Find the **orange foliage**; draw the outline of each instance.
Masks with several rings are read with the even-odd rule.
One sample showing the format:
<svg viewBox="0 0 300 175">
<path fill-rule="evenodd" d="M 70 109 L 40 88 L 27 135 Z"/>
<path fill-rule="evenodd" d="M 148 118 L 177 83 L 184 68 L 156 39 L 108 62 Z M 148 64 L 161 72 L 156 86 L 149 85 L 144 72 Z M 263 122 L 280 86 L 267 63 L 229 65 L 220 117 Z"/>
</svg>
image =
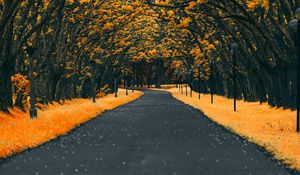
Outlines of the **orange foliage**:
<svg viewBox="0 0 300 175">
<path fill-rule="evenodd" d="M 29 91 L 29 81 L 27 77 L 28 76 L 24 76 L 20 74 L 15 74 L 15 75 L 11 77 L 12 82 L 15 89 L 17 93 L 20 92 L 25 96 L 28 95 Z"/>
<path fill-rule="evenodd" d="M 0 113 L 0 157 L 5 157 L 24 150 L 35 147 L 59 136 L 65 134 L 80 124 L 85 122 L 95 117 L 105 111 L 127 103 L 140 97 L 144 93 L 137 91 L 126 96 L 124 90 L 120 89 L 118 98 L 116 98 L 111 94 L 98 100 L 97 103 L 92 103 L 92 101 L 87 99 L 77 99 L 70 101 L 66 101 L 64 105 L 61 105 L 57 103 L 47 106 L 44 110 L 38 110 L 38 118 L 33 120 L 29 120 L 29 114 L 17 109 L 11 110 L 11 115 Z"/>
<path fill-rule="evenodd" d="M 215 96 L 215 104 L 210 104 L 210 95 L 201 94 L 201 100 L 198 99 L 198 93 L 193 92 L 193 98 L 187 97 L 184 92 L 182 95 L 177 88 L 167 89 L 177 99 L 204 112 L 204 114 L 214 121 L 222 125 L 232 131 L 248 139 L 248 140 L 266 148 L 270 152 L 274 154 L 275 158 L 283 161 L 291 167 L 296 169 L 300 169 L 300 151 L 299 147 L 300 143 L 300 135 L 295 132 L 296 114 L 294 111 L 289 110 L 285 110 L 281 108 L 273 108 L 265 104 L 259 104 L 259 102 L 251 102 L 237 101 L 237 112 L 233 112 L 233 100 L 231 100 L 221 96 Z"/>
</svg>

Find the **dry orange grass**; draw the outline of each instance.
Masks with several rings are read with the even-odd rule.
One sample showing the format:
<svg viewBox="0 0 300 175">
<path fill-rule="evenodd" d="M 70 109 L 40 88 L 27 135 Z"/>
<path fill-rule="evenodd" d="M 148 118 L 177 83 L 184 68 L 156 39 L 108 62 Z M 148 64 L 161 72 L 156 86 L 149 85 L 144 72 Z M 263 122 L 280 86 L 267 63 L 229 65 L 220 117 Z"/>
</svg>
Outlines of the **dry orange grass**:
<svg viewBox="0 0 300 175">
<path fill-rule="evenodd" d="M 11 111 L 12 115 L 8 115 L 4 113 L 0 113 L 0 158 L 6 157 L 18 152 L 20 152 L 26 149 L 35 147 L 59 136 L 65 134 L 82 123 L 96 117 L 103 112 L 107 110 L 110 110 L 118 106 L 125 104 L 138 98 L 144 93 L 137 91 L 126 96 L 124 90 L 120 89 L 118 98 L 115 98 L 112 94 L 100 99 L 97 99 L 97 103 L 92 103 L 91 100 L 83 99 L 77 99 L 70 101 L 68 101 L 63 105 L 56 104 L 50 105 L 43 110 L 38 110 L 38 118 L 33 120 L 29 120 L 29 114 L 16 109 Z"/>
<path fill-rule="evenodd" d="M 193 92 L 193 98 L 189 98 L 189 92 L 187 98 L 184 91 L 182 95 L 177 88 L 167 89 L 177 99 L 204 112 L 204 114 L 214 121 L 255 143 L 264 147 L 270 152 L 274 154 L 275 158 L 283 161 L 292 168 L 300 170 L 300 134 L 295 133 L 296 113 L 290 110 L 285 110 L 281 108 L 273 108 L 265 104 L 260 104 L 257 102 L 252 103 L 241 101 L 237 101 L 237 112 L 233 112 L 233 100 L 228 99 L 221 96 L 215 96 L 214 104 L 210 104 L 210 95 L 205 95 L 201 94 L 201 100 L 198 100 L 198 93 Z"/>
</svg>

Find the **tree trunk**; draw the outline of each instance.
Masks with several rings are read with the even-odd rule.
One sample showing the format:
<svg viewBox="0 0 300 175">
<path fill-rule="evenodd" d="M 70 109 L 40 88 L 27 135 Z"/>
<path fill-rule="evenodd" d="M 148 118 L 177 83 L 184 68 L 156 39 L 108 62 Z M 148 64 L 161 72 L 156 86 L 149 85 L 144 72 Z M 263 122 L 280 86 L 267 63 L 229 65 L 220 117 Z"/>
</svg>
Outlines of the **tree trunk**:
<svg viewBox="0 0 300 175">
<path fill-rule="evenodd" d="M 160 59 L 157 59 L 156 75 L 156 82 L 155 87 L 157 88 L 161 88 L 161 84 L 162 70 L 163 69 L 162 62 Z"/>
<path fill-rule="evenodd" d="M 6 31 L 2 39 L 4 39 L 4 40 L 0 42 L 1 53 L 0 60 L 0 111 L 8 112 L 8 108 L 14 107 L 13 106 L 13 102 L 12 98 L 13 94 L 12 86 L 11 77 L 14 72 L 15 64 L 15 57 L 12 56 L 11 51 L 13 28 L 13 23 L 11 22 L 7 27 Z"/>
<path fill-rule="evenodd" d="M 14 106 L 22 110 L 24 110 L 23 99 L 24 101 L 24 96 L 22 92 L 20 91 L 19 91 L 16 96 L 16 100 L 15 101 Z"/>
<path fill-rule="evenodd" d="M 13 94 L 12 89 L 12 85 L 10 71 L 6 70 L 7 66 L 6 68 L 5 66 L 0 68 L 0 111 L 8 112 L 8 108 L 9 108 L 13 107 L 12 94 Z"/>
</svg>

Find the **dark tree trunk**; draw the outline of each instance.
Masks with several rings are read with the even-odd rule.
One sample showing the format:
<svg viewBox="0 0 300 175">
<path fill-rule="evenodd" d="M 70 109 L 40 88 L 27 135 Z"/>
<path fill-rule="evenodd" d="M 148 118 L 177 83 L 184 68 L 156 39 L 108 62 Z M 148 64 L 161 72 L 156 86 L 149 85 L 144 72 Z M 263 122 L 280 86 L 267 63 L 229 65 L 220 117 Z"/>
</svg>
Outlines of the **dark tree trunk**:
<svg viewBox="0 0 300 175">
<path fill-rule="evenodd" d="M 12 86 L 11 77 L 15 70 L 15 57 L 12 56 L 11 49 L 13 37 L 12 39 L 13 25 L 11 21 L 7 28 L 4 35 L 4 42 L 0 43 L 3 44 L 0 48 L 3 49 L 1 53 L 0 59 L 0 63 L 3 59 L 4 60 L 2 64 L 0 64 L 0 111 L 8 112 L 8 108 L 14 107 L 13 106 L 13 102 L 12 98 L 13 94 Z"/>
<path fill-rule="evenodd" d="M 84 98 L 90 98 L 92 95 L 91 91 L 92 87 L 91 81 L 92 80 L 88 79 L 84 81 L 82 85 L 81 97 Z"/>
<path fill-rule="evenodd" d="M 157 59 L 156 62 L 157 62 L 156 65 L 156 82 L 155 87 L 157 88 L 161 88 L 161 80 L 163 72 L 163 61 L 159 59 Z"/>
<path fill-rule="evenodd" d="M 20 91 L 19 91 L 16 96 L 16 100 L 15 101 L 14 106 L 22 110 L 24 110 L 24 107 L 23 102 L 24 96 L 22 92 Z"/>
<path fill-rule="evenodd" d="M 0 111 L 8 112 L 8 108 L 9 108 L 13 107 L 12 94 L 13 94 L 12 89 L 11 75 L 10 71 L 6 69 L 7 67 L 3 66 L 5 67 L 0 68 Z"/>
</svg>

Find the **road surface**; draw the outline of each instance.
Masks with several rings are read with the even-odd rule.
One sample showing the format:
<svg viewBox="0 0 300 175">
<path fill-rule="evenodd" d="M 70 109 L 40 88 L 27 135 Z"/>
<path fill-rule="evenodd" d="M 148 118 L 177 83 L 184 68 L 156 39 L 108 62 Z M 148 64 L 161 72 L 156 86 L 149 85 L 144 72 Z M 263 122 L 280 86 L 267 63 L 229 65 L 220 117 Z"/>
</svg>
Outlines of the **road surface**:
<svg viewBox="0 0 300 175">
<path fill-rule="evenodd" d="M 172 98 L 169 93 L 157 91 L 145 91 L 145 95 L 139 99 L 126 105 L 105 113 L 101 116 L 88 122 L 70 133 L 35 149 L 24 152 L 5 160 L 0 161 L 0 175 L 71 175 L 75 174 L 92 175 L 176 175 L 223 174 L 244 174 L 263 175 L 292 174 L 284 166 L 273 160 L 259 149 L 256 145 L 252 144 L 210 121 L 198 111 Z"/>
</svg>

